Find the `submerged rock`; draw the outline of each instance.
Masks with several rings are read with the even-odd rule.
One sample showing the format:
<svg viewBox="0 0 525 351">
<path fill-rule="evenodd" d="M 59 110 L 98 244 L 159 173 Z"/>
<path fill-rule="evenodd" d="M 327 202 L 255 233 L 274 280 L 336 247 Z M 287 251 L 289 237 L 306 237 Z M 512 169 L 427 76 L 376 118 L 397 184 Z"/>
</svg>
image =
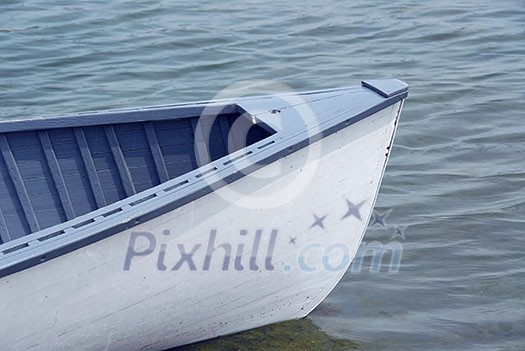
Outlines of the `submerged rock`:
<svg viewBox="0 0 525 351">
<path fill-rule="evenodd" d="M 308 317 L 303 319 L 279 323 L 231 335 L 180 347 L 169 350 L 172 351 L 251 351 L 255 350 L 262 351 L 331 351 L 357 350 L 357 344 L 351 341 L 336 339 L 330 336 L 317 327 Z"/>
</svg>

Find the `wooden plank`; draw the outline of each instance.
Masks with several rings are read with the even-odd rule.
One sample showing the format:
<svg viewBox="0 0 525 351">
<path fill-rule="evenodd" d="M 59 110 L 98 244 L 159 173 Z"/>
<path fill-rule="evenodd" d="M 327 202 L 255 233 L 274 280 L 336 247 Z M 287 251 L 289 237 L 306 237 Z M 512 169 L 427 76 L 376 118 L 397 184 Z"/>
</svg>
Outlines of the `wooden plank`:
<svg viewBox="0 0 525 351">
<path fill-rule="evenodd" d="M 96 170 L 89 146 L 87 142 L 85 134 L 83 129 L 79 128 L 74 128 L 75 138 L 81 154 L 82 158 L 88 177 L 94 197 L 98 207 L 101 208 L 107 204 L 98 175 L 97 174 Z"/>
<path fill-rule="evenodd" d="M 54 183 L 58 191 L 59 197 L 67 219 L 68 220 L 72 219 L 76 217 L 73 207 L 60 166 L 48 133 L 45 129 L 44 131 L 39 131 L 38 134 L 48 165 L 49 166 Z"/>
<path fill-rule="evenodd" d="M 195 154 L 197 162 L 197 167 L 200 167 L 211 162 L 211 157 L 208 148 L 206 137 L 209 138 L 209 134 L 205 135 L 202 125 L 198 123 L 198 118 L 192 118 L 191 122 L 194 138 L 193 137 L 194 142 Z"/>
<path fill-rule="evenodd" d="M 26 220 L 28 223 L 31 231 L 34 232 L 41 230 L 34 210 L 24 183 L 20 173 L 15 159 L 5 134 L 0 134 L 0 146 L 3 157 L 8 170 L 8 173 L 15 188 L 19 200 L 22 206 Z"/>
<path fill-rule="evenodd" d="M 229 154 L 235 150 L 235 146 L 233 144 L 233 138 L 232 141 L 232 150 L 229 150 L 229 143 L 228 143 L 230 128 L 226 119 L 219 116 L 218 115 L 220 127 L 224 145 L 225 154 Z"/>
<path fill-rule="evenodd" d="M 127 196 L 131 196 L 137 193 L 136 192 L 131 176 L 130 172 L 121 149 L 113 126 L 109 125 L 104 127 L 105 132 L 111 151 L 125 191 Z"/>
<path fill-rule="evenodd" d="M 169 180 L 169 176 L 167 170 L 164 158 L 162 154 L 157 136 L 152 122 L 145 122 L 144 127 L 149 146 L 150 148 L 158 176 L 161 183 L 165 182 Z"/>
<path fill-rule="evenodd" d="M 3 243 L 5 243 L 13 239 L 10 235 L 8 231 L 7 225 L 1 209 L 0 207 L 0 244 Z"/>
</svg>

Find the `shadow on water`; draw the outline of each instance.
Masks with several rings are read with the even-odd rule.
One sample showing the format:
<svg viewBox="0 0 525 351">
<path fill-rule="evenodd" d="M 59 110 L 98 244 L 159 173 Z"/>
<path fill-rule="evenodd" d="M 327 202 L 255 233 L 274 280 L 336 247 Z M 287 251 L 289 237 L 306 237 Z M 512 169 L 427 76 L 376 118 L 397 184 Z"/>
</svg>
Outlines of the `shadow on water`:
<svg viewBox="0 0 525 351">
<path fill-rule="evenodd" d="M 263 351 L 328 351 L 358 350 L 357 345 L 353 342 L 344 340 L 336 339 L 330 336 L 317 327 L 308 317 L 303 319 L 279 323 L 231 335 L 180 347 L 174 348 L 166 351 L 250 351 L 254 350 Z"/>
</svg>

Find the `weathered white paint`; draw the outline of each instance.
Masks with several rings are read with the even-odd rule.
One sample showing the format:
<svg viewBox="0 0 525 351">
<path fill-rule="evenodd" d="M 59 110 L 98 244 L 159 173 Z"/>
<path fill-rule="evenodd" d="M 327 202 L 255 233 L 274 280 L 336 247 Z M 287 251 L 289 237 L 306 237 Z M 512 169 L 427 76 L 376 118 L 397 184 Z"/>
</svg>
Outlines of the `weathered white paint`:
<svg viewBox="0 0 525 351">
<path fill-rule="evenodd" d="M 159 350 L 277 322 L 305 316 L 321 302 L 342 277 L 358 249 L 377 195 L 400 107 L 398 103 L 286 157 L 202 198 L 134 228 L 15 274 L 0 279 L 0 301 L 2 313 L 0 327 L 0 350 Z M 225 201 L 232 189 L 247 194 L 252 202 L 264 194 L 282 191 L 311 166 L 315 175 L 300 194 L 281 194 L 287 200 L 277 207 L 240 206 Z M 245 270 L 235 270 L 233 256 L 227 271 L 222 271 L 223 249 L 219 248 L 213 253 L 209 271 L 202 270 L 211 230 L 216 230 L 216 245 L 230 242 L 234 253 L 239 244 L 245 244 L 240 262 Z M 155 251 L 147 256 L 132 258 L 129 272 L 123 269 L 132 231 L 147 231 L 155 236 L 157 243 Z M 181 256 L 177 244 L 183 244 L 186 252 L 200 244 L 193 257 L 197 270 L 191 271 L 186 261 L 177 271 L 170 271 Z M 249 261 L 257 228 L 262 230 L 256 263 L 261 269 L 250 271 Z M 264 268 L 265 254 L 270 245 L 272 229 L 277 231 L 272 261 L 275 268 L 272 272 Z M 354 216 L 343 218 L 347 211 L 347 200 L 357 204 L 364 201 L 359 213 L 361 221 Z M 166 245 L 165 271 L 159 271 L 157 266 L 161 242 Z M 314 216 L 326 216 L 323 222 L 325 229 L 314 225 Z M 146 249 L 148 242 L 144 237 L 134 246 L 138 250 Z M 303 268 L 317 268 L 312 271 L 301 270 L 299 254 L 306 253 Z M 306 162 L 308 153 L 320 156 L 313 162 Z M 283 172 L 279 177 L 264 178 L 276 170 Z M 323 266 L 335 267 L 343 261 L 342 267 L 334 272 Z M 322 254 L 326 251 L 331 254 L 323 265 Z M 341 253 L 346 249 L 349 258 L 345 260 Z M 247 230 L 247 235 L 240 236 L 240 230 Z M 163 230 L 169 230 L 171 235 L 163 235 Z M 295 236 L 295 245 L 289 241 Z"/>
</svg>

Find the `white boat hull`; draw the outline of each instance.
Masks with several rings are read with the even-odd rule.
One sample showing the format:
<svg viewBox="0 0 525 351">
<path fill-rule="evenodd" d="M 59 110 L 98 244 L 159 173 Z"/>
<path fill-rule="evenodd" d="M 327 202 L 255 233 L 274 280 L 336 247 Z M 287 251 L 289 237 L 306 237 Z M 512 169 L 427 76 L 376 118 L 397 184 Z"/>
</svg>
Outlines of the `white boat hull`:
<svg viewBox="0 0 525 351">
<path fill-rule="evenodd" d="M 71 344 L 78 350 L 160 350 L 281 321 L 303 317 L 315 308 L 335 286 L 349 266 L 359 246 L 375 202 L 401 106 L 399 102 L 375 114 L 324 138 L 201 198 L 135 227 L 48 261 L 0 279 L 0 299 L 3 320 L 10 323 L 0 323 L 0 350 L 71 350 Z M 282 194 L 287 200 L 274 207 L 263 205 L 257 208 L 257 200 L 286 189 L 306 171 L 315 172 L 298 194 Z M 250 194 L 236 204 L 229 202 L 234 189 Z M 280 177 L 263 178 L 277 168 L 283 171 Z M 308 154 L 317 156 L 314 162 L 305 163 Z M 231 247 L 230 261 L 224 257 Z"/>
</svg>

